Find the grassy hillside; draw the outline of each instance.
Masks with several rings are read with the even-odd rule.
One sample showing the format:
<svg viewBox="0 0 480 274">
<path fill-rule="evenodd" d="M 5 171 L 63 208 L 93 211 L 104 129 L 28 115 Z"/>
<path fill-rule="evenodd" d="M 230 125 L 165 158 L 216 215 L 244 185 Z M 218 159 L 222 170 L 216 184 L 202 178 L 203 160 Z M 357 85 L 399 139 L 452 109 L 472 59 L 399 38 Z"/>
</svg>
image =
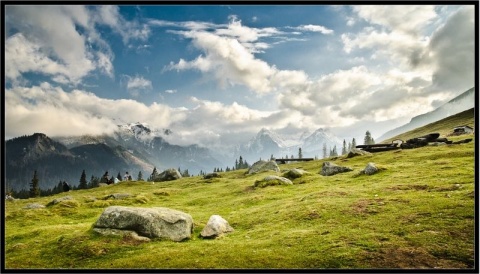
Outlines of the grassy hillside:
<svg viewBox="0 0 480 274">
<path fill-rule="evenodd" d="M 324 160 L 280 165 L 281 169 L 301 168 L 311 173 L 294 181 L 294 185 L 252 189 L 254 181 L 272 173 L 245 175 L 245 170 L 223 173 L 221 178 L 206 180 L 196 177 L 161 183 L 129 182 L 94 189 L 74 191 L 53 196 L 5 202 L 5 265 L 7 269 L 55 269 L 59 268 L 86 269 L 116 269 L 120 268 L 151 269 L 202 269 L 219 268 L 223 269 L 306 268 L 356 268 L 473 268 L 475 243 L 474 196 L 474 142 L 466 144 L 422 147 L 417 149 L 384 152 L 348 159 L 341 157 L 328 159 L 340 165 L 351 167 L 354 171 L 327 177 L 318 174 Z M 193 216 L 195 227 L 192 239 L 184 242 L 157 240 L 147 243 L 128 238 L 100 236 L 90 229 L 104 209 L 111 205 L 146 207 L 162 206 L 183 211 Z M 198 236 L 212 214 L 219 214 L 227 220 L 236 231 L 211 241 Z M 75 200 L 39 209 L 23 209 L 28 203 L 47 204 L 55 198 L 71 195 Z M 374 175 L 357 175 L 370 161 L 385 169 Z M 130 193 L 132 197 L 122 200 L 102 200 L 112 193 Z"/>
<path fill-rule="evenodd" d="M 390 143 L 396 139 L 400 139 L 405 141 L 409 139 L 425 135 L 431 133 L 440 133 L 440 137 L 447 137 L 448 134 L 453 132 L 453 128 L 458 126 L 467 125 L 473 128 L 475 124 L 474 117 L 474 108 L 467 110 L 432 123 L 406 132 L 396 136 L 392 138 L 387 139 L 381 142 L 385 144 Z"/>
</svg>

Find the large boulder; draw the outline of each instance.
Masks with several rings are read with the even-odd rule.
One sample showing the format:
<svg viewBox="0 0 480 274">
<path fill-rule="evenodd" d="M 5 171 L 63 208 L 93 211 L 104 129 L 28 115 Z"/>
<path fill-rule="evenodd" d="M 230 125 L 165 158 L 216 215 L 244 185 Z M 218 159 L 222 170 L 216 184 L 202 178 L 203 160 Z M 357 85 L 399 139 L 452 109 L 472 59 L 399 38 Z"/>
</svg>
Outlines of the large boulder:
<svg viewBox="0 0 480 274">
<path fill-rule="evenodd" d="M 154 181 L 167 181 L 176 180 L 182 178 L 182 176 L 178 170 L 176 169 L 171 168 L 164 171 L 157 176 Z"/>
<path fill-rule="evenodd" d="M 211 173 L 210 173 L 203 176 L 204 179 L 208 179 L 217 178 L 221 177 L 220 174 L 219 174 L 215 172 Z"/>
<path fill-rule="evenodd" d="M 280 172 L 280 169 L 275 161 L 266 161 L 260 160 L 256 162 L 249 168 L 247 173 L 250 174 L 258 173 L 266 171 L 271 171 Z"/>
<path fill-rule="evenodd" d="M 163 207 L 145 208 L 118 206 L 111 206 L 105 209 L 94 225 L 94 228 L 105 229 L 111 229 L 128 230 L 136 232 L 138 235 L 150 238 L 166 238 L 175 241 L 182 241 L 190 238 L 193 231 L 193 220 L 191 215 L 183 212 Z"/>
<path fill-rule="evenodd" d="M 225 219 L 218 215 L 212 215 L 209 219 L 207 224 L 201 232 L 201 237 L 206 238 L 214 238 L 223 235 L 224 233 L 228 233 L 234 231 L 234 230 Z"/>
<path fill-rule="evenodd" d="M 339 166 L 333 163 L 329 162 L 324 162 L 321 169 L 320 174 L 324 176 L 331 176 L 340 173 L 352 171 L 352 169 L 348 167 Z"/>
<path fill-rule="evenodd" d="M 271 175 L 264 178 L 265 179 L 255 181 L 254 186 L 255 187 L 263 187 L 279 185 L 293 185 L 293 182 L 290 180 L 286 178 L 278 176 Z"/>
<path fill-rule="evenodd" d="M 368 155 L 372 155 L 373 154 L 367 151 L 362 150 L 354 148 L 352 148 L 348 153 L 346 157 L 347 158 L 352 158 L 358 156 Z"/>
</svg>

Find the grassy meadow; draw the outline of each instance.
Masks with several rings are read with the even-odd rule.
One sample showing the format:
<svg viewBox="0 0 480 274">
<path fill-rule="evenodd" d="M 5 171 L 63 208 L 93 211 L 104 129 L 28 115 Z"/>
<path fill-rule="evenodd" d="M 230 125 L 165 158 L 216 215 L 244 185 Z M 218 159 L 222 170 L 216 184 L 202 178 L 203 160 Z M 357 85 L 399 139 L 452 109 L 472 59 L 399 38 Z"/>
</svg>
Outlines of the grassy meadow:
<svg viewBox="0 0 480 274">
<path fill-rule="evenodd" d="M 348 159 L 342 156 L 328 159 L 279 165 L 282 171 L 298 167 L 311 173 L 292 181 L 295 185 L 252 188 L 255 181 L 273 173 L 269 172 L 245 176 L 246 169 L 220 174 L 223 177 L 206 180 L 199 176 L 167 182 L 126 182 L 93 189 L 73 191 L 52 196 L 10 201 L 5 203 L 5 269 L 330 269 L 398 269 L 423 268 L 465 269 L 474 268 L 475 232 L 475 181 L 474 177 L 475 141 L 466 144 L 431 146 L 414 149 L 382 152 Z M 127 237 L 101 236 L 92 231 L 92 226 L 106 207 L 114 205 L 141 207 L 166 207 L 186 212 L 194 218 L 195 227 L 191 240 L 180 242 L 157 240 L 142 242 Z M 199 234 L 212 214 L 222 215 L 236 231 L 214 239 L 202 239 Z M 339 165 L 351 167 L 354 171 L 327 177 L 318 174 L 324 161 L 331 161 Z M 23 209 L 28 203 L 47 205 L 53 199 L 69 195 L 74 199 L 40 209 Z M 383 170 L 373 175 L 358 175 L 368 162 L 375 162 Z M 104 199 L 113 193 L 129 193 L 130 197 L 122 200 Z M 473 138 L 473 134 L 448 138 L 454 140 Z"/>
</svg>

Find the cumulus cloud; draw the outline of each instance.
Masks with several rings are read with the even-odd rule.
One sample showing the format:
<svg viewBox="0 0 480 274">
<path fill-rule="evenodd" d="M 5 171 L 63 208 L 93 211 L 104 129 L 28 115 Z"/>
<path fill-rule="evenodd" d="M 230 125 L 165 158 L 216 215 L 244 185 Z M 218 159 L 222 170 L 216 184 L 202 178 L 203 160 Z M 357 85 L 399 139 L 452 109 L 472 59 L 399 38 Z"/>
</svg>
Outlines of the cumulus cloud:
<svg viewBox="0 0 480 274">
<path fill-rule="evenodd" d="M 118 7 L 105 5 L 97 8 L 88 8 L 84 6 L 45 6 L 23 5 L 19 6 L 9 5 L 6 9 L 6 30 L 13 34 L 6 38 L 5 55 L 7 71 L 5 76 L 14 83 L 20 81 L 23 73 L 30 72 L 51 76 L 52 80 L 64 84 L 79 84 L 83 78 L 98 70 L 113 78 L 114 74 L 113 62 L 114 56 L 110 47 L 97 30 L 97 25 L 107 25 L 123 37 L 124 42 L 134 39 L 145 40 L 149 35 L 148 25 L 143 25 L 125 20 L 118 12 Z"/>
</svg>

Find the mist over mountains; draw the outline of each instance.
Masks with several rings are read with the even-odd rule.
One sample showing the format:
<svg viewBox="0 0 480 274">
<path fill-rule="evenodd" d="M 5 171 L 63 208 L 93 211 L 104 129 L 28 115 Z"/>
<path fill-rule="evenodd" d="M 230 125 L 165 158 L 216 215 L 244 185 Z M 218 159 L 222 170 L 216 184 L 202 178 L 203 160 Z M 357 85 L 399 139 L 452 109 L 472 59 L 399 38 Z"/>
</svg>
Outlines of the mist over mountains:
<svg viewBox="0 0 480 274">
<path fill-rule="evenodd" d="M 330 151 L 334 146 L 339 153 L 344 142 L 329 129 L 320 128 L 312 132 L 300 132 L 295 136 L 286 136 L 264 127 L 248 141 L 222 151 L 193 144 L 187 146 L 173 145 L 166 140 L 173 132 L 169 129 L 155 129 L 144 123 L 138 122 L 118 125 L 118 129 L 112 135 L 89 135 L 65 137 L 50 137 L 40 133 L 14 138 L 6 141 L 6 184 L 11 188 L 17 190 L 28 189 L 34 170 L 37 170 L 41 189 L 55 188 L 59 181 L 65 181 L 77 186 L 83 169 L 89 180 L 91 176 L 100 177 L 107 170 L 111 176 L 123 175 L 127 170 L 136 180 L 138 172 L 142 172 L 143 178 L 147 179 L 155 166 L 159 170 L 177 168 L 188 170 L 191 175 L 198 175 L 200 171 L 211 172 L 215 168 L 233 167 L 235 160 L 241 156 L 251 164 L 260 159 L 294 157 L 298 156 L 299 147 L 301 148 L 303 157 L 314 157 L 323 158 L 323 145 Z M 414 117 L 408 124 L 387 132 L 375 141 L 379 142 L 409 130 L 444 118 L 470 108 L 474 107 L 475 88 L 471 88 L 433 111 Z M 364 140 L 357 140 L 357 144 L 362 144 Z M 352 140 L 346 140 L 347 144 Z"/>
</svg>

